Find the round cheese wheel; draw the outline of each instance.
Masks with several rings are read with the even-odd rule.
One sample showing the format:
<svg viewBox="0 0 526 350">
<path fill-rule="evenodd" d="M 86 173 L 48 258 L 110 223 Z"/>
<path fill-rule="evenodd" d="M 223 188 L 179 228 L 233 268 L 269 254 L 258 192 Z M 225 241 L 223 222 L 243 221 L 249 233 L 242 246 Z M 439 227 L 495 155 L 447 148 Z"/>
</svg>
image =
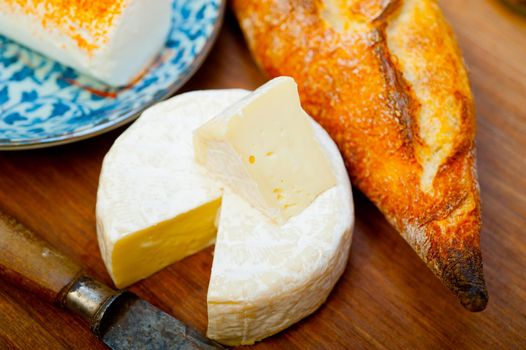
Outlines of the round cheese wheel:
<svg viewBox="0 0 526 350">
<path fill-rule="evenodd" d="M 345 269 L 351 242 L 354 213 L 350 182 L 339 151 L 327 133 L 312 120 L 315 134 L 336 176 L 337 185 L 320 194 L 305 210 L 279 226 L 236 194 L 235 190 L 224 186 L 194 160 L 193 131 L 220 112 L 249 93 L 243 90 L 212 90 L 185 93 L 150 108 L 125 132 L 120 136 L 105 158 L 101 174 L 97 202 L 97 230 L 101 252 L 105 263 L 116 284 L 122 287 L 145 277 L 182 258 L 206 247 L 216 241 L 207 303 L 209 320 L 207 336 L 227 345 L 250 344 L 280 331 L 315 311 L 325 300 Z"/>
</svg>

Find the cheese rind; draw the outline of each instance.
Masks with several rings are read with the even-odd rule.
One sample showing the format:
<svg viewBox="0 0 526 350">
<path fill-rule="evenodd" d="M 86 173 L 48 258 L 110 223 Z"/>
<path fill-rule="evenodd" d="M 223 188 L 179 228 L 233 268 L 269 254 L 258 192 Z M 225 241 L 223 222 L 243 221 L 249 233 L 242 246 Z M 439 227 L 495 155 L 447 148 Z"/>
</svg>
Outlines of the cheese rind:
<svg viewBox="0 0 526 350">
<path fill-rule="evenodd" d="M 315 137 L 310 118 L 301 107 L 296 84 L 291 77 L 279 77 L 270 81 L 198 129 L 194 134 L 194 143 L 197 160 L 238 193 L 247 201 L 281 224 L 302 211 L 321 193 L 335 185 L 336 181 L 330 165 Z"/>
<path fill-rule="evenodd" d="M 312 121 L 316 137 L 322 146 L 323 151 L 336 178 L 336 185 L 322 193 L 303 211 L 282 225 L 278 225 L 229 189 L 224 192 L 208 295 L 208 325 L 207 336 L 226 345 L 250 344 L 276 333 L 314 312 L 326 299 L 335 284 L 345 269 L 351 242 L 354 213 L 351 188 L 346 169 L 336 146 L 323 129 Z"/>
<path fill-rule="evenodd" d="M 165 43 L 171 24 L 172 0 L 155 0 L 151 1 L 131 0 L 106 1 L 102 2 L 37 0 L 33 1 L 8 1 L 0 1 L 0 33 L 61 63 L 113 86 L 120 86 L 128 84 L 142 72 L 151 62 Z"/>
<path fill-rule="evenodd" d="M 150 108 L 129 128 L 117 139 L 105 158 L 100 176 L 96 208 L 98 240 L 102 256 L 108 271 L 117 287 L 125 287 L 188 255 L 205 248 L 214 242 L 216 231 L 214 224 L 217 209 L 222 193 L 221 185 L 208 175 L 204 169 L 195 162 L 192 143 L 192 132 L 215 114 L 246 95 L 245 90 L 227 90 L 229 91 L 195 92 L 184 94 Z"/>
</svg>

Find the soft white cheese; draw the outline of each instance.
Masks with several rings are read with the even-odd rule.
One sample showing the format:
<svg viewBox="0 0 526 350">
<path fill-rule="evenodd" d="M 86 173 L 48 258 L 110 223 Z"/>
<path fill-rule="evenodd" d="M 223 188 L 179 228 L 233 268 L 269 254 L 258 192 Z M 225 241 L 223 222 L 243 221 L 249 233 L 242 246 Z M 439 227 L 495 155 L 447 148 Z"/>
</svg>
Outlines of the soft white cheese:
<svg viewBox="0 0 526 350">
<path fill-rule="evenodd" d="M 24 1 L 0 1 L 0 33 L 61 63 L 113 86 L 120 86 L 128 84 L 148 66 L 163 46 L 170 28 L 172 11 L 171 0 L 121 0 L 112 2 L 103 16 L 97 17 L 93 10 L 83 9 L 81 6 L 102 6 L 98 4 L 87 5 L 89 2 L 80 2 L 71 8 L 71 2 L 60 2 L 48 0 Z M 75 14 L 75 18 L 64 14 Z"/>
<path fill-rule="evenodd" d="M 102 255 L 108 269 L 118 284 L 125 285 L 151 274 L 172 262 L 212 243 L 216 234 L 214 220 L 219 227 L 208 294 L 208 336 L 228 345 L 249 344 L 280 331 L 316 310 L 325 300 L 346 266 L 351 240 L 354 215 L 350 183 L 341 157 L 334 143 L 320 126 L 309 119 L 316 139 L 335 179 L 335 185 L 320 194 L 300 213 L 292 217 L 280 226 L 227 187 L 215 180 L 211 174 L 195 162 L 192 138 L 194 131 L 227 107 L 247 96 L 248 92 L 240 90 L 217 90 L 186 93 L 148 109 L 136 123 L 120 136 L 105 158 L 100 180 L 97 202 L 97 231 Z M 223 204 L 218 215 L 218 200 Z"/>
</svg>

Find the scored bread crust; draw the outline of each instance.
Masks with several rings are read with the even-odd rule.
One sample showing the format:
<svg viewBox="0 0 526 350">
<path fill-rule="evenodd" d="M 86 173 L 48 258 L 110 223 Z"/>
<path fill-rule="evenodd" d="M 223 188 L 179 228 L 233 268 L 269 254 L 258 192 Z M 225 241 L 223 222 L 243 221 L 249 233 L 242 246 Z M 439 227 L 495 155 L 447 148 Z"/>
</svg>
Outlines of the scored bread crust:
<svg viewBox="0 0 526 350">
<path fill-rule="evenodd" d="M 297 81 L 303 106 L 329 133 L 340 148 L 353 183 L 369 197 L 435 274 L 459 299 L 463 306 L 472 311 L 480 311 L 486 307 L 488 296 L 483 275 L 480 247 L 480 202 L 475 160 L 475 119 L 473 99 L 467 75 L 457 43 L 436 2 L 431 0 L 248 0 L 233 0 L 233 7 L 250 48 L 259 65 L 271 76 L 289 75 Z"/>
</svg>

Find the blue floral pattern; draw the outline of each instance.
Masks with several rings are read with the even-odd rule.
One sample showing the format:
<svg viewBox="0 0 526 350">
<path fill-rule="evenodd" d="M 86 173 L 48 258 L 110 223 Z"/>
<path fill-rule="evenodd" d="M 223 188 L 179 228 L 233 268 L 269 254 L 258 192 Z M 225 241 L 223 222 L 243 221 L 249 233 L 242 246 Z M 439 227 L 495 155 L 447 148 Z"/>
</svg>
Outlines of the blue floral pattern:
<svg viewBox="0 0 526 350">
<path fill-rule="evenodd" d="M 140 112 L 153 103 L 167 97 L 187 81 L 202 61 L 217 33 L 224 10 L 224 0 L 173 0 L 173 8 L 172 29 L 166 44 L 157 60 L 141 79 L 129 87 L 116 89 L 107 86 L 0 36 L 0 149 L 28 148 L 43 147 L 83 139 L 116 127 L 134 119 Z"/>
</svg>

